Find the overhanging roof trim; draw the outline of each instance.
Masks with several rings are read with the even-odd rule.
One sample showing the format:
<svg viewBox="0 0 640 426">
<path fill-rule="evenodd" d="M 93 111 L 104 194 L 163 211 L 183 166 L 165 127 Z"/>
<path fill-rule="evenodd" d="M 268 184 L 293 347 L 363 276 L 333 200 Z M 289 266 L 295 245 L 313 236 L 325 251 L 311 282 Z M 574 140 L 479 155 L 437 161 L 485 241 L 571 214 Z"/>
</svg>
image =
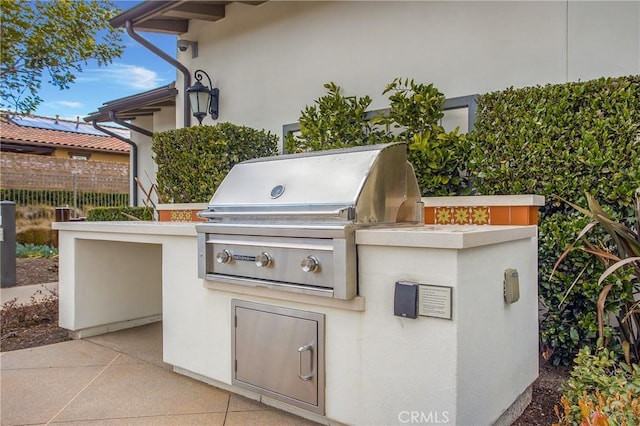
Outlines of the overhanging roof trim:
<svg viewBox="0 0 640 426">
<path fill-rule="evenodd" d="M 188 31 L 188 26 L 191 19 L 210 21 L 216 21 L 225 17 L 225 7 L 232 3 L 240 3 L 255 6 L 266 2 L 268 0 L 256 1 L 241 1 L 183 0 L 160 0 L 156 1 L 148 0 L 116 16 L 109 21 L 110 25 L 115 28 L 126 27 L 126 22 L 130 21 L 136 30 L 149 32 L 178 34 L 182 34 Z"/>
<path fill-rule="evenodd" d="M 183 1 L 169 0 L 160 0 L 158 1 L 146 1 L 132 8 L 125 11 L 111 19 L 109 22 L 112 27 L 117 28 L 124 27 L 127 21 L 131 21 L 134 25 L 145 20 L 155 16 L 164 10 L 178 4 L 183 3 Z"/>
<path fill-rule="evenodd" d="M 114 100 L 105 102 L 97 111 L 84 118 L 85 121 L 108 122 L 113 120 L 110 117 L 110 112 L 121 113 L 126 113 L 128 117 L 135 117 L 138 111 L 140 116 L 149 114 L 149 110 L 159 106 L 170 106 L 175 105 L 175 101 L 178 91 L 175 87 L 175 81 L 171 84 L 145 92 Z"/>
</svg>

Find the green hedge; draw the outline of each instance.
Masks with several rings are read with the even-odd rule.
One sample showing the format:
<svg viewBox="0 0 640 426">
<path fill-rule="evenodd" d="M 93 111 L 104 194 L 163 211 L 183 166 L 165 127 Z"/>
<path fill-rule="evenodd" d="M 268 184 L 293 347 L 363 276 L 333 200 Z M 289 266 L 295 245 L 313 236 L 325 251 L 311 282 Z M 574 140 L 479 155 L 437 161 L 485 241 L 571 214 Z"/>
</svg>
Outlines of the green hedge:
<svg viewBox="0 0 640 426">
<path fill-rule="evenodd" d="M 88 211 L 86 219 L 88 221 L 117 221 L 136 220 L 129 217 L 130 216 L 142 220 L 153 220 L 153 213 L 154 211 L 152 207 L 100 207 L 91 209 Z"/>
<path fill-rule="evenodd" d="M 73 191 L 63 190 L 43 190 L 21 189 L 8 189 L 4 188 L 0 190 L 0 199 L 9 201 L 13 201 L 18 205 L 47 205 L 52 207 L 67 206 L 73 206 Z M 77 192 L 77 207 L 82 208 L 85 206 L 111 206 L 128 205 L 129 201 L 129 194 L 123 193 L 106 193 L 84 192 Z"/>
<path fill-rule="evenodd" d="M 162 203 L 187 203 L 208 201 L 233 165 L 242 161 L 277 154 L 278 138 L 271 133 L 229 123 L 222 123 L 214 126 L 199 126 L 183 128 L 154 134 L 152 147 L 158 167 L 157 182 Z"/>
<path fill-rule="evenodd" d="M 591 81 L 506 90 L 480 96 L 475 131 L 468 136 L 472 152 L 469 163 L 469 169 L 478 193 L 485 195 L 530 193 L 546 196 L 546 204 L 542 210 L 539 237 L 539 294 L 547 311 L 541 326 L 541 340 L 552 349 L 552 362 L 568 364 L 583 344 L 595 347 L 597 326 L 595 306 L 598 292 L 597 279 L 603 268 L 587 256 L 574 252 L 550 281 L 551 270 L 562 252 L 575 238 L 586 221 L 572 213 L 571 209 L 553 195 L 585 206 L 585 190 L 594 196 L 614 217 L 628 222 L 632 221 L 633 193 L 640 183 L 640 76 L 604 78 Z M 564 295 L 584 267 L 584 272 L 565 300 Z"/>
<path fill-rule="evenodd" d="M 589 192 L 604 204 L 612 206 L 615 211 L 629 213 L 633 194 L 640 179 L 640 76 L 605 78 L 591 81 L 508 90 L 481 95 L 479 99 L 475 132 L 468 136 L 474 150 L 469 166 L 471 173 L 478 178 L 476 188 L 481 194 L 514 194 L 529 193 L 548 196 L 546 210 L 557 211 L 558 201 L 548 197 L 555 194 L 573 202 L 583 204 L 585 191 Z"/>
</svg>

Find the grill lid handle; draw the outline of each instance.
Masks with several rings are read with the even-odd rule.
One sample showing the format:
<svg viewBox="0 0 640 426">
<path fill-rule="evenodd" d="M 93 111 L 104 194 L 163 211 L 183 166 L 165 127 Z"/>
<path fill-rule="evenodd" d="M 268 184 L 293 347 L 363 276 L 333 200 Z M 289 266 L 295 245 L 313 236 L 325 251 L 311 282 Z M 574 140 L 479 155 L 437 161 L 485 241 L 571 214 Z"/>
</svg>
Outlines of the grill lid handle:
<svg viewBox="0 0 640 426">
<path fill-rule="evenodd" d="M 249 211 L 251 210 L 227 212 L 208 210 L 200 211 L 197 215 L 202 218 L 212 219 L 217 218 L 253 217 L 262 217 L 266 218 L 271 217 L 277 218 L 298 217 L 318 217 L 335 218 L 347 220 L 355 220 L 355 210 L 352 206 L 330 211 L 315 211 L 311 210 L 297 211 Z"/>
</svg>

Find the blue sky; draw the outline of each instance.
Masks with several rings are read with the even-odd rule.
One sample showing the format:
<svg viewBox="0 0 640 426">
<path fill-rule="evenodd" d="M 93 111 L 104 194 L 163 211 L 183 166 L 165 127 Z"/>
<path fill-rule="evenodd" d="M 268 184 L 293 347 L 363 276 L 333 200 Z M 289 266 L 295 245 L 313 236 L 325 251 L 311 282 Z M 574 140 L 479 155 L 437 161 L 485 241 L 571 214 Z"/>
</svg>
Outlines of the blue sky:
<svg viewBox="0 0 640 426">
<path fill-rule="evenodd" d="M 76 82 L 67 90 L 61 90 L 48 84 L 43 80 L 40 96 L 44 101 L 33 114 L 55 118 L 56 114 L 62 118 L 75 120 L 78 115 L 81 120 L 90 113 L 96 111 L 105 102 L 142 92 L 168 84 L 175 80 L 176 72 L 174 68 L 123 33 L 122 37 L 125 47 L 124 54 L 106 67 L 99 67 L 94 63 L 90 63 L 86 66 L 81 74 L 76 74 Z M 176 57 L 176 35 L 169 35 L 139 32 L 139 34 L 174 58 Z M 139 1 L 113 1 L 122 10 L 126 10 L 141 2 Z"/>
</svg>

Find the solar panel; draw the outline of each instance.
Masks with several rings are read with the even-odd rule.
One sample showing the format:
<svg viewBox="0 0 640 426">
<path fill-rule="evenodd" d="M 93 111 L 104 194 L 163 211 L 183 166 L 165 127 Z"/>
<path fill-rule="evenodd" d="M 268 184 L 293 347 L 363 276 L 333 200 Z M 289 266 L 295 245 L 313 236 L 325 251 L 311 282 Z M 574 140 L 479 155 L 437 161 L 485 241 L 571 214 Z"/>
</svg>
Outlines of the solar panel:
<svg viewBox="0 0 640 426">
<path fill-rule="evenodd" d="M 76 123 L 40 117 L 33 117 L 16 116 L 9 118 L 13 123 L 20 126 L 26 127 L 75 133 L 102 136 L 107 136 L 106 134 L 96 129 L 92 125 L 85 123 Z M 130 134 L 129 130 L 109 127 L 109 130 L 125 138 L 129 138 Z"/>
</svg>

